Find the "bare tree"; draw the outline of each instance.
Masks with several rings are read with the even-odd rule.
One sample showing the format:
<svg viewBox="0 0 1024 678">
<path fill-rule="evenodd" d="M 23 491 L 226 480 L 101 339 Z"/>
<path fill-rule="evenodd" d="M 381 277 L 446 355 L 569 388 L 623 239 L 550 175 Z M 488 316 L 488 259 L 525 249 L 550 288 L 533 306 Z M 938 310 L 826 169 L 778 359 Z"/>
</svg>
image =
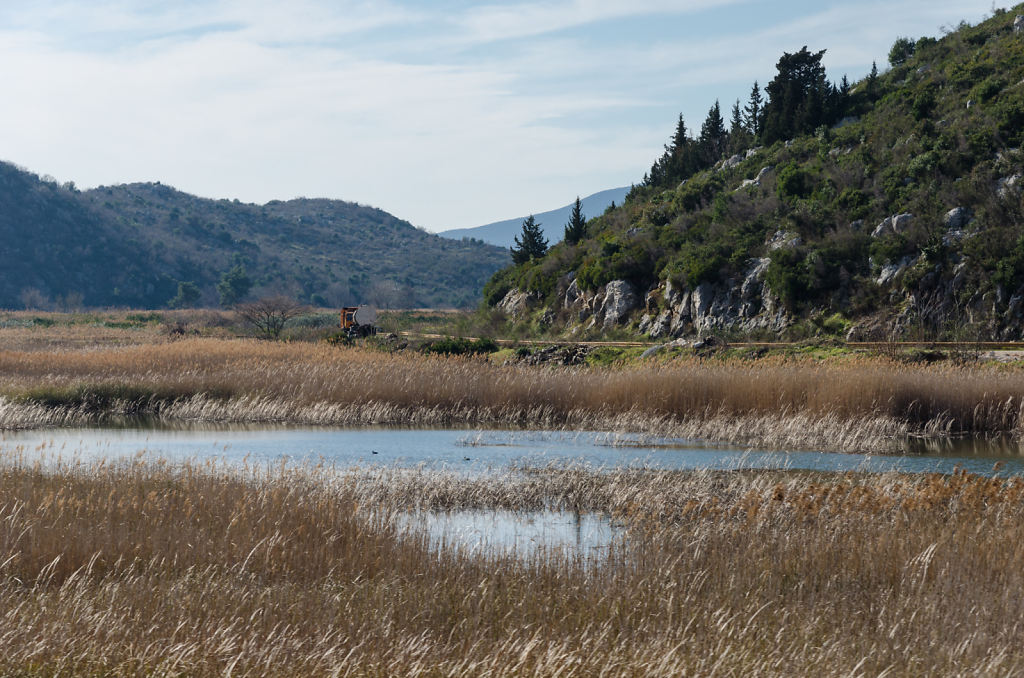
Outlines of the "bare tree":
<svg viewBox="0 0 1024 678">
<path fill-rule="evenodd" d="M 256 301 L 239 304 L 235 310 L 237 315 L 243 320 L 254 327 L 259 334 L 267 338 L 275 339 L 279 337 L 288 320 L 306 312 L 306 307 L 288 297 L 282 295 L 271 297 L 262 298 Z"/>
<path fill-rule="evenodd" d="M 35 287 L 28 287 L 21 290 L 19 295 L 19 299 L 26 310 L 49 310 L 52 306 L 50 300 L 45 294 Z"/>
</svg>

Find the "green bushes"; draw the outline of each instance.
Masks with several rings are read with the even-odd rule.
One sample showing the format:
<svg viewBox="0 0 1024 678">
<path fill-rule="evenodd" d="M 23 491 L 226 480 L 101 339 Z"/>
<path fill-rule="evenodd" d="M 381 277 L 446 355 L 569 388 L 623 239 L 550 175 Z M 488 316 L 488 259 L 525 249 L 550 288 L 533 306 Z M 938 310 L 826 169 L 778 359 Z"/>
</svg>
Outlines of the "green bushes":
<svg viewBox="0 0 1024 678">
<path fill-rule="evenodd" d="M 425 344 L 421 349 L 422 353 L 438 355 L 480 355 L 493 353 L 499 350 L 496 342 L 489 338 L 481 338 L 473 340 L 459 337 L 450 337 Z"/>
<path fill-rule="evenodd" d="M 777 182 L 777 193 L 779 198 L 785 201 L 797 198 L 807 198 L 813 190 L 813 184 L 809 171 L 791 162 L 779 171 Z"/>
<path fill-rule="evenodd" d="M 766 271 L 765 278 L 769 288 L 780 300 L 787 309 L 792 312 L 796 310 L 798 302 L 807 296 L 811 283 L 805 263 L 805 254 L 795 249 L 783 248 L 771 252 L 770 263 Z"/>
</svg>

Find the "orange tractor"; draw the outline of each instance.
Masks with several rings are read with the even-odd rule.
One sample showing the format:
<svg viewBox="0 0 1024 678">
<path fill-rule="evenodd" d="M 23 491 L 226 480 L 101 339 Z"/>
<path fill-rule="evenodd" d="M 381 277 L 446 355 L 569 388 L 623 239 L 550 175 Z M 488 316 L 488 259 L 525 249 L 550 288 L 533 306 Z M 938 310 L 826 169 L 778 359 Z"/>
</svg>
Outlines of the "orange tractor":
<svg viewBox="0 0 1024 678">
<path fill-rule="evenodd" d="M 361 338 L 376 335 L 378 329 L 375 324 L 377 320 L 375 308 L 365 305 L 353 307 L 343 307 L 340 313 L 340 329 L 351 338 Z"/>
</svg>

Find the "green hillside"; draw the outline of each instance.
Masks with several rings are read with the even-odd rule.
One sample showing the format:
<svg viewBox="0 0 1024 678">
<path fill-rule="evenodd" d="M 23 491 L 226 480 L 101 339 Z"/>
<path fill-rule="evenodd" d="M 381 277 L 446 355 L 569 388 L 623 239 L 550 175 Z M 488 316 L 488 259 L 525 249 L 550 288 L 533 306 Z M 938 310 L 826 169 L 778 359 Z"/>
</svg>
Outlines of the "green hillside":
<svg viewBox="0 0 1024 678">
<path fill-rule="evenodd" d="M 1024 171 L 1024 33 L 1018 11 L 1000 11 L 976 27 L 965 24 L 941 38 L 898 39 L 890 55 L 891 67 L 856 83 L 826 81 L 820 53 L 805 48 L 781 57 L 773 80 L 727 115 L 715 104 L 697 134 L 691 134 L 682 118 L 664 153 L 622 206 L 589 223 L 588 236 L 576 245 L 559 244 L 541 258 L 503 270 L 486 285 L 485 301 L 521 321 L 558 332 L 623 330 L 657 337 L 726 332 L 765 336 L 849 332 L 850 336 L 896 332 L 947 335 L 968 324 L 996 337 L 1020 337 L 1024 307 L 1024 220 L 1021 197 Z"/>
<path fill-rule="evenodd" d="M 366 302 L 393 307 L 460 307 L 477 305 L 484 281 L 508 261 L 508 251 L 477 242 L 455 241 L 424 232 L 379 209 L 341 201 L 301 199 L 257 205 L 195 197 L 160 184 L 121 185 L 80 192 L 71 185 L 60 186 L 14 166 L 0 163 L 0 263 L 0 307 L 90 306 L 165 307 L 176 297 L 181 283 L 192 283 L 198 295 L 195 304 L 218 305 L 221 300 L 217 285 L 230 270 L 242 271 L 249 282 L 248 297 L 283 293 L 308 303 L 333 306 Z"/>
</svg>

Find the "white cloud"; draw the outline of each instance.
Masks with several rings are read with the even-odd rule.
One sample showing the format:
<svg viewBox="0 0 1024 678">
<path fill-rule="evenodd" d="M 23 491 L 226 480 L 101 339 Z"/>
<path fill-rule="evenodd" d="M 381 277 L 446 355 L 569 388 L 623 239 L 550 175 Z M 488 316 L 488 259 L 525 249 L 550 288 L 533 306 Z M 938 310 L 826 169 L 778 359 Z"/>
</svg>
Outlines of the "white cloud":
<svg viewBox="0 0 1024 678">
<path fill-rule="evenodd" d="M 567 2 L 506 3 L 481 6 L 470 11 L 457 21 L 475 40 L 486 41 L 541 35 L 598 22 L 629 17 L 663 14 L 689 14 L 751 1 L 749 0 L 694 0 L 684 3 L 674 0 L 634 0 L 628 3 L 617 0 L 571 0 Z"/>
<path fill-rule="evenodd" d="M 164 3 L 108 2 L 7 3 L 0 11 L 0 60 L 19 66 L 0 71 L 6 105 L 0 109 L 0 146 L 8 160 L 84 185 L 156 179 L 202 195 L 258 201 L 302 195 L 335 197 L 373 204 L 432 229 L 469 226 L 565 204 L 575 196 L 638 180 L 666 139 L 677 107 L 693 106 L 688 118 L 703 114 L 715 95 L 728 102 L 730 90 L 770 75 L 779 53 L 804 45 L 829 49 L 829 63 L 841 66 L 882 62 L 895 33 L 935 33 L 941 23 L 980 16 L 984 3 L 950 0 L 847 4 L 736 36 L 724 29 L 711 37 L 647 44 L 643 35 L 623 36 L 613 44 L 589 44 L 579 32 L 551 36 L 547 32 L 618 18 L 697 12 L 729 4 L 732 0 L 705 0 L 694 3 L 642 0 L 628 4 L 601 0 L 490 5 L 451 18 L 397 3 L 243 0 Z M 468 41 L 499 40 L 516 34 L 535 36 L 510 48 L 463 53 Z M 645 109 L 665 109 L 665 120 L 653 130 L 634 114 Z M 407 42 L 394 38 L 391 29 L 400 29 Z"/>
</svg>

